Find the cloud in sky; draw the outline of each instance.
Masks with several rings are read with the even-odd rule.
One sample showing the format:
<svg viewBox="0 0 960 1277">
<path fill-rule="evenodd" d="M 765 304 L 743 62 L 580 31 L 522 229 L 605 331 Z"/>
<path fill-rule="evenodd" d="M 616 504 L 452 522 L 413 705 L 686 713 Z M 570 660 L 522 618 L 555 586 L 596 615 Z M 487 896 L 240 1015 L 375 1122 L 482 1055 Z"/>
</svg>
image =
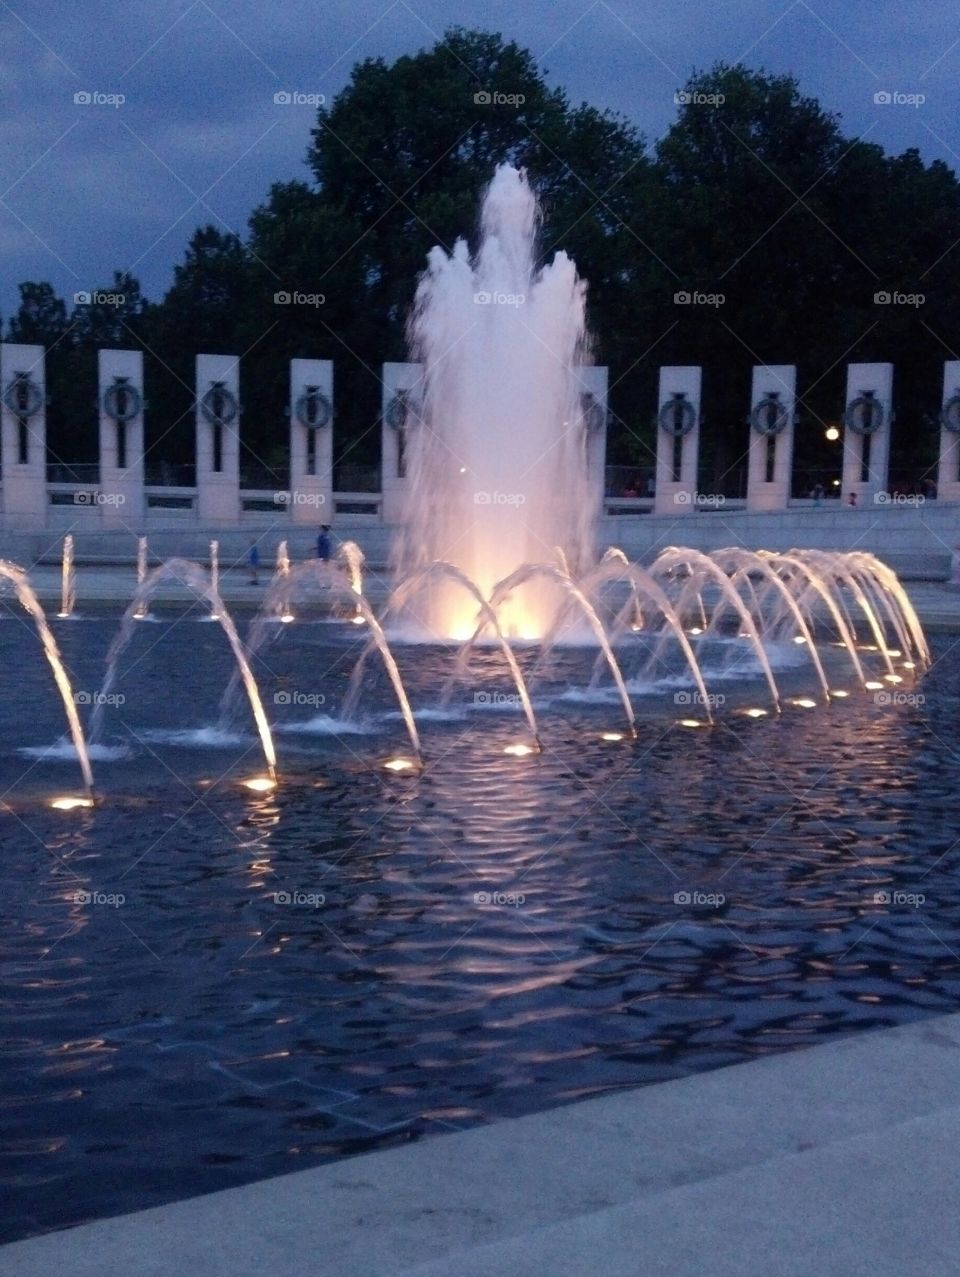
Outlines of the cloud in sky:
<svg viewBox="0 0 960 1277">
<path fill-rule="evenodd" d="M 911 145 L 960 169 L 960 38 L 947 0 L 848 0 L 841 10 L 820 0 L 736 0 L 668 6 L 648 0 L 481 0 L 288 0 L 276 7 L 252 0 L 85 0 L 84 4 L 51 6 L 42 0 L 1 0 L 0 71 L 8 110 L 0 141 L 0 249 L 5 264 L 0 309 L 7 319 L 16 305 L 18 280 L 48 278 L 63 295 L 108 282 L 114 269 L 133 268 L 151 298 L 162 296 L 195 226 L 208 222 L 243 233 L 248 215 L 274 181 L 309 176 L 303 162 L 315 113 L 311 106 L 274 105 L 278 89 L 333 96 L 345 85 L 353 62 L 369 56 L 395 57 L 431 45 L 450 24 L 497 30 L 531 49 L 552 84 L 563 86 L 571 99 L 611 108 L 631 118 L 651 141 L 662 134 L 675 116 L 673 94 L 691 72 L 721 59 L 798 75 L 802 89 L 842 116 L 843 128 L 897 152 Z M 876 102 L 880 92 L 925 95 L 921 107 Z M 76 93 L 125 96 L 124 104 L 74 103 Z"/>
</svg>

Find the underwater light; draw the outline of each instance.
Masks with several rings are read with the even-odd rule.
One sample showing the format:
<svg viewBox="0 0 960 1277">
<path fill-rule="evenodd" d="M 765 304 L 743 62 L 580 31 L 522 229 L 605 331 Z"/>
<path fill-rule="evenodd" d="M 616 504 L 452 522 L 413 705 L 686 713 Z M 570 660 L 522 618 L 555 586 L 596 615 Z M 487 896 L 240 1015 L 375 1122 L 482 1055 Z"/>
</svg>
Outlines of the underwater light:
<svg viewBox="0 0 960 1277">
<path fill-rule="evenodd" d="M 384 769 L 399 773 L 416 770 L 418 765 L 412 760 L 402 757 L 397 757 L 384 762 Z"/>
<path fill-rule="evenodd" d="M 679 721 L 679 725 L 688 728 L 697 728 L 704 727 L 708 725 L 705 721 L 693 719 L 683 719 Z"/>
<path fill-rule="evenodd" d="M 864 685 L 865 689 L 870 691 L 883 690 L 883 685 L 881 682 L 873 681 L 867 681 Z"/>
<path fill-rule="evenodd" d="M 794 698 L 789 703 L 797 707 L 808 709 L 816 708 L 817 703 L 815 700 L 808 698 Z"/>
<path fill-rule="evenodd" d="M 276 786 L 276 781 L 268 776 L 260 776 L 251 778 L 242 782 L 245 787 L 253 792 L 262 793 L 272 791 Z"/>
<path fill-rule="evenodd" d="M 850 693 L 846 690 L 831 690 L 829 694 L 831 698 L 847 698 Z"/>
<path fill-rule="evenodd" d="M 618 742 L 624 739 L 623 733 L 615 732 L 605 732 L 601 734 L 601 740 L 609 742 Z"/>
<path fill-rule="evenodd" d="M 503 753 L 515 756 L 526 756 L 535 752 L 534 747 L 526 744 L 514 744 L 506 746 Z"/>
<path fill-rule="evenodd" d="M 752 718 L 757 719 L 768 715 L 768 710 L 761 708 L 755 707 L 753 708 L 748 708 L 741 711 L 742 715 Z"/>
<path fill-rule="evenodd" d="M 90 808 L 94 806 L 94 801 L 92 797 L 88 796 L 64 796 L 51 801 L 50 806 L 54 809 L 67 811 L 79 808 Z"/>
</svg>

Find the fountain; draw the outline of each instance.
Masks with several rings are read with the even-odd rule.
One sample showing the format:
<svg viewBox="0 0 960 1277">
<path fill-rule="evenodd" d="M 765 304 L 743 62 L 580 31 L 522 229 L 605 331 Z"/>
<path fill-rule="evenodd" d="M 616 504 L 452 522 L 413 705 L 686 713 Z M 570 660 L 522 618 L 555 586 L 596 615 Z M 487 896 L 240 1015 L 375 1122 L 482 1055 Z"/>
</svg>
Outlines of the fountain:
<svg viewBox="0 0 960 1277">
<path fill-rule="evenodd" d="M 88 805 L 92 801 L 93 775 L 88 753 L 69 677 L 64 666 L 59 650 L 44 613 L 24 569 L 15 564 L 0 560 L 0 579 L 12 585 L 20 603 L 33 620 L 42 644 L 45 656 L 51 668 L 63 705 L 74 750 L 79 761 L 86 791 L 87 798 L 58 800 L 59 804 Z"/>
<path fill-rule="evenodd" d="M 409 332 L 413 358 L 423 363 L 423 398 L 408 446 L 407 519 L 393 552 L 399 579 L 436 559 L 451 562 L 490 599 L 496 584 L 525 562 L 539 562 L 560 544 L 575 576 L 592 563 L 599 491 L 586 474 L 583 415 L 577 369 L 588 354 L 585 323 L 585 287 L 569 257 L 561 251 L 541 270 L 536 266 L 537 203 L 524 174 L 507 164 L 498 167 L 483 200 L 480 249 L 472 259 L 465 241 L 458 241 L 451 255 L 434 247 L 417 291 Z M 499 622 L 506 637 L 536 639 L 544 635 L 559 594 L 555 587 L 543 582 L 515 593 L 503 606 Z M 470 599 L 451 583 L 440 581 L 414 620 L 435 635 L 467 639 L 474 628 Z"/>
<path fill-rule="evenodd" d="M 76 587 L 74 563 L 74 539 L 71 533 L 64 536 L 62 557 L 61 596 L 61 608 L 57 615 L 59 619 L 71 619 L 74 613 L 76 594 Z"/>
<path fill-rule="evenodd" d="M 600 485 L 587 469 L 588 406 L 583 384 L 589 349 L 585 320 L 586 287 L 565 252 L 537 267 L 537 202 L 524 174 L 505 164 L 498 167 L 484 197 L 477 252 L 459 240 L 451 253 L 435 247 L 418 286 L 409 327 L 411 354 L 422 366 L 422 393 L 410 402 L 406 518 L 394 541 L 392 591 L 377 615 L 363 592 L 363 552 L 347 540 L 333 561 L 314 559 L 292 565 L 285 539 L 277 547 L 276 570 L 243 644 L 219 594 L 219 542 L 210 541 L 210 574 L 198 564 L 174 558 L 149 573 L 147 538 L 137 540 L 137 588 L 108 654 L 107 675 L 91 716 L 91 738 L 98 741 L 121 657 L 160 586 L 174 577 L 203 599 L 227 636 L 236 664 L 220 704 L 219 723 L 205 735 L 223 743 L 244 694 L 258 731 L 268 774 L 257 782 L 265 790 L 275 782 L 277 754 L 251 664 L 268 641 L 277 642 L 312 590 L 323 591 L 329 618 L 365 626 L 367 637 L 343 693 L 340 716 L 322 715 L 324 731 L 356 730 L 370 657 L 381 657 L 408 736 L 412 758 L 393 758 L 386 766 L 400 773 L 421 767 L 418 713 L 448 718 L 454 689 L 466 682 L 481 644 L 494 643 L 515 689 L 508 701 L 523 713 L 531 740 L 507 747 L 518 758 L 543 749 L 540 706 L 558 697 L 540 690 L 559 645 L 598 649 L 581 686 L 568 686 L 559 698 L 620 704 L 626 729 L 602 734 L 610 742 L 639 736 L 635 698 L 679 686 L 675 701 L 700 707 L 680 720 L 682 727 L 710 726 L 725 698 L 711 691 L 714 679 L 755 678 L 765 684 L 768 706 L 743 709 L 751 718 L 827 704 L 850 693 L 834 686 L 840 660 L 867 692 L 920 675 L 931 661 L 921 626 L 897 575 L 870 554 L 796 549 L 785 553 L 668 547 L 647 567 L 611 546 L 598 559 L 596 537 Z M 440 677 L 438 705 L 415 712 L 390 640 L 458 642 L 450 666 Z M 34 618 L 66 702 L 70 687 L 41 611 L 20 568 L 2 568 Z M 61 617 L 74 609 L 73 538 L 64 539 Z M 92 782 L 80 725 L 71 701 L 67 713 L 88 789 Z M 845 655 L 831 658 L 822 644 L 825 634 Z M 781 693 L 780 667 L 789 670 L 790 696 Z M 309 724 L 280 723 L 280 730 L 312 730 Z M 536 651 L 517 654 L 516 642 L 536 643 Z M 812 681 L 793 695 L 798 677 Z"/>
<path fill-rule="evenodd" d="M 148 539 L 144 536 L 139 536 L 137 547 L 137 565 L 136 569 L 137 589 L 138 594 L 146 579 L 148 568 Z M 150 619 L 146 601 L 139 606 L 133 615 L 135 620 L 145 620 Z"/>
<path fill-rule="evenodd" d="M 210 570 L 210 587 L 213 595 L 219 596 L 219 540 L 212 539 L 209 548 Z M 207 618 L 212 621 L 219 621 L 219 616 L 216 611 L 212 610 Z M 142 580 L 138 583 L 142 584 Z"/>
</svg>

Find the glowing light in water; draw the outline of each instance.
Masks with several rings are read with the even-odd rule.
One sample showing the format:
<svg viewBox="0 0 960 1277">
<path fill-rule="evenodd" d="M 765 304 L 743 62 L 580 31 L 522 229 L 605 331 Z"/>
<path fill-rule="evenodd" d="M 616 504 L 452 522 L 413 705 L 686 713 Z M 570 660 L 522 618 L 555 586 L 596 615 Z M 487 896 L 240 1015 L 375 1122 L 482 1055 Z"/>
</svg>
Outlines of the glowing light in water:
<svg viewBox="0 0 960 1277">
<path fill-rule="evenodd" d="M 894 684 L 898 684 L 904 681 L 902 676 L 895 674 L 885 674 L 883 677 L 885 681 Z"/>
<path fill-rule="evenodd" d="M 508 755 L 519 756 L 526 756 L 536 752 L 535 747 L 525 744 L 512 744 L 505 747 L 504 753 Z"/>
<path fill-rule="evenodd" d="M 755 719 L 768 716 L 768 711 L 765 709 L 756 707 L 742 710 L 741 713 L 745 716 Z"/>
<path fill-rule="evenodd" d="M 809 698 L 794 698 L 788 703 L 800 708 L 811 709 L 816 708 L 817 702 Z"/>
<path fill-rule="evenodd" d="M 384 769 L 398 773 L 413 771 L 418 769 L 418 765 L 415 761 L 408 758 L 400 757 L 396 757 L 391 759 L 384 763 Z"/>
<path fill-rule="evenodd" d="M 679 721 L 679 725 L 688 728 L 701 728 L 709 725 L 705 722 L 706 721 L 693 719 L 683 719 Z"/>
<path fill-rule="evenodd" d="M 49 804 L 51 808 L 58 810 L 68 811 L 80 808 L 90 808 L 94 806 L 94 802 L 91 797 L 69 796 L 65 796 L 52 800 Z"/>
<path fill-rule="evenodd" d="M 256 777 L 250 778 L 242 782 L 245 788 L 258 793 L 268 792 L 276 788 L 277 781 L 267 776 Z"/>
<path fill-rule="evenodd" d="M 865 690 L 883 690 L 883 683 L 881 682 L 871 680 L 864 683 Z"/>
<path fill-rule="evenodd" d="M 806 644 L 807 641 L 805 637 L 801 635 L 796 635 L 793 640 L 795 644 L 800 645 Z"/>
<path fill-rule="evenodd" d="M 624 734 L 617 732 L 606 732 L 601 735 L 601 740 L 608 742 L 618 742 L 624 740 Z"/>
<path fill-rule="evenodd" d="M 843 699 L 849 697 L 849 692 L 845 690 L 831 690 L 829 695 L 833 698 Z"/>
</svg>

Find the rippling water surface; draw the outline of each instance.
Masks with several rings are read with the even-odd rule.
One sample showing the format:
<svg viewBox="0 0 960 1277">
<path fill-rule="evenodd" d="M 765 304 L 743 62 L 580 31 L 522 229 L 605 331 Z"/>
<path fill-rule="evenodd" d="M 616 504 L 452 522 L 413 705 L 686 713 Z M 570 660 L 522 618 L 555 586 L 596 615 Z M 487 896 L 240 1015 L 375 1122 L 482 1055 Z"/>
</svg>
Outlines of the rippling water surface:
<svg viewBox="0 0 960 1277">
<path fill-rule="evenodd" d="M 502 752 L 527 734 L 498 655 L 486 650 L 448 712 L 420 718 L 428 765 L 420 775 L 388 774 L 378 765 L 406 743 L 384 675 L 371 664 L 359 731 L 344 732 L 336 717 L 358 646 L 355 632 L 322 623 L 279 627 L 257 670 L 277 736 L 284 784 L 275 794 L 253 795 L 238 782 L 262 770 L 258 744 L 242 704 L 228 733 L 213 731 L 231 659 L 219 628 L 176 617 L 142 629 L 126 658 L 96 777 L 104 801 L 93 811 L 53 812 L 48 799 L 78 787 L 75 761 L 41 755 L 63 732 L 57 703 L 33 633 L 12 615 L 0 622 L 3 693 L 0 775 L 4 928 L 0 931 L 0 1178 L 4 1240 L 150 1205 L 615 1089 L 672 1078 L 845 1033 L 956 1009 L 960 992 L 958 675 L 950 638 L 940 641 L 920 702 L 880 705 L 855 687 L 839 652 L 831 656 L 831 679 L 852 696 L 829 707 L 749 720 L 737 708 L 768 703 L 757 678 L 728 679 L 714 730 L 683 729 L 682 682 L 637 698 L 640 740 L 601 740 L 623 726 L 617 701 L 560 697 L 587 684 L 594 654 L 570 648 L 549 666 L 538 699 L 545 752 L 520 758 Z M 57 629 L 76 689 L 95 691 L 115 620 L 86 619 Z M 450 651 L 410 646 L 396 649 L 415 707 L 429 709 L 451 664 Z M 781 653 L 786 691 L 815 690 L 801 654 Z"/>
</svg>

